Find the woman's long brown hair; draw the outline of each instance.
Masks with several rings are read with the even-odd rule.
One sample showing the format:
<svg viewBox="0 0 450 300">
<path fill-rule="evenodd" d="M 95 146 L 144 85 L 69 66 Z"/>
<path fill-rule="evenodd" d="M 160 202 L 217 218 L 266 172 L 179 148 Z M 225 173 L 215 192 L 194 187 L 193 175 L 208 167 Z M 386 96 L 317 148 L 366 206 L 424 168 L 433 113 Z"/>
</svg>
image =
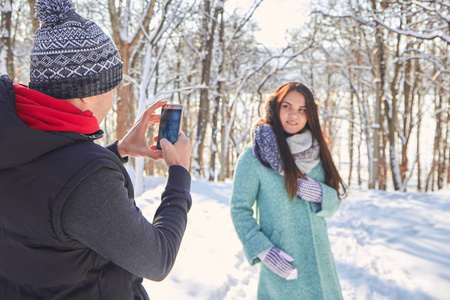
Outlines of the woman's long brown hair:
<svg viewBox="0 0 450 300">
<path fill-rule="evenodd" d="M 311 91 L 304 85 L 300 83 L 292 82 L 286 84 L 281 87 L 272 95 L 268 98 L 265 104 L 265 115 L 262 120 L 272 127 L 276 136 L 279 149 L 283 165 L 284 173 L 284 179 L 285 187 L 292 200 L 297 193 L 298 186 L 297 181 L 299 177 L 303 178 L 307 177 L 298 169 L 286 139 L 288 135 L 283 129 L 279 116 L 282 101 L 289 92 L 296 91 L 300 93 L 305 97 L 307 121 L 305 128 L 309 128 L 320 147 L 320 156 L 325 173 L 325 184 L 335 189 L 341 197 L 345 197 L 347 193 L 347 189 L 335 165 L 321 129 L 318 113 L 318 109 Z"/>
</svg>

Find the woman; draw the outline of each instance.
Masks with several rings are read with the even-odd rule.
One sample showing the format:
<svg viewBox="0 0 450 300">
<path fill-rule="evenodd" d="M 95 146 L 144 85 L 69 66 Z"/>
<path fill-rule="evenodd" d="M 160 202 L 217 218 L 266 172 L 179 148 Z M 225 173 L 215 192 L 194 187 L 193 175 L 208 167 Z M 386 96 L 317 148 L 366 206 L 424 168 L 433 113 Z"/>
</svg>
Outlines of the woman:
<svg viewBox="0 0 450 300">
<path fill-rule="evenodd" d="M 335 299 L 342 299 L 342 294 L 328 238 L 325 217 L 331 217 L 338 209 L 341 202 L 340 197 L 345 195 L 346 188 L 334 164 L 320 127 L 317 109 L 313 96 L 309 89 L 301 83 L 288 83 L 279 88 L 266 102 L 265 115 L 256 126 L 253 135 L 253 147 L 246 148 L 240 157 L 236 168 L 231 203 L 231 214 L 236 231 L 243 245 L 245 254 L 251 265 L 262 262 L 258 288 L 258 299 L 282 300 L 300 299 L 304 300 Z M 253 215 L 253 206 L 256 200 L 256 219 Z M 341 187 L 343 194 L 337 194 Z"/>
</svg>

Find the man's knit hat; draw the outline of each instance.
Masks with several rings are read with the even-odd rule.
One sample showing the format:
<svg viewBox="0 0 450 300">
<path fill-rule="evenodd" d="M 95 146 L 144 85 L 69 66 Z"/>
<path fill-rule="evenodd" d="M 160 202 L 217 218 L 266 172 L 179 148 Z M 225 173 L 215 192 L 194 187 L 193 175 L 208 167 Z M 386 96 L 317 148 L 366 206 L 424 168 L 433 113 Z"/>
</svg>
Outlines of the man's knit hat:
<svg viewBox="0 0 450 300">
<path fill-rule="evenodd" d="M 36 13 L 41 25 L 35 34 L 34 42 L 31 54 L 30 79 L 29 87 L 55 98 L 60 99 L 83 98 L 103 94 L 113 89 L 122 82 L 123 66 L 118 51 L 111 40 L 97 24 L 78 15 L 71 0 L 38 0 L 36 4 Z"/>
</svg>

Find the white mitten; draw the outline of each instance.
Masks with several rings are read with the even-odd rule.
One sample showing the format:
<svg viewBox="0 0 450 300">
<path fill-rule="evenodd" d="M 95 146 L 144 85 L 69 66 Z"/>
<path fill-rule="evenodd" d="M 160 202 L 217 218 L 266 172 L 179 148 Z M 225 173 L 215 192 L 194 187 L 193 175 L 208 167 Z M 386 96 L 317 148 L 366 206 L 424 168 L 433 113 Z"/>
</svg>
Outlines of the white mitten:
<svg viewBox="0 0 450 300">
<path fill-rule="evenodd" d="M 272 271 L 279 276 L 287 280 L 292 280 L 297 279 L 297 269 L 292 266 L 289 262 L 295 261 L 290 255 L 277 248 L 274 247 L 265 251 L 258 255 L 261 261 Z"/>
<path fill-rule="evenodd" d="M 319 183 L 316 181 L 307 177 L 306 179 L 299 178 L 298 181 L 298 188 L 297 195 L 302 199 L 311 202 L 317 203 L 321 203 L 322 201 L 322 189 Z"/>
</svg>

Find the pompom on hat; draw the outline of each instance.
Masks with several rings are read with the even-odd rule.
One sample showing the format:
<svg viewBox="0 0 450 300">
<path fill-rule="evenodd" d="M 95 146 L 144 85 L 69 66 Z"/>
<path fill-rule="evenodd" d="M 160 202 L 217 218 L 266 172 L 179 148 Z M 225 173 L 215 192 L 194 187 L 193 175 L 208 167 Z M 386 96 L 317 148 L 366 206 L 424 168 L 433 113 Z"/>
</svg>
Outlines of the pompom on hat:
<svg viewBox="0 0 450 300">
<path fill-rule="evenodd" d="M 42 26 L 35 33 L 33 46 L 31 54 L 30 77 L 29 87 L 52 97 L 59 99 L 83 98 L 103 94 L 115 88 L 122 82 L 123 66 L 118 51 L 111 40 L 97 24 L 78 15 L 71 0 L 38 0 L 36 4 L 36 15 Z"/>
</svg>

